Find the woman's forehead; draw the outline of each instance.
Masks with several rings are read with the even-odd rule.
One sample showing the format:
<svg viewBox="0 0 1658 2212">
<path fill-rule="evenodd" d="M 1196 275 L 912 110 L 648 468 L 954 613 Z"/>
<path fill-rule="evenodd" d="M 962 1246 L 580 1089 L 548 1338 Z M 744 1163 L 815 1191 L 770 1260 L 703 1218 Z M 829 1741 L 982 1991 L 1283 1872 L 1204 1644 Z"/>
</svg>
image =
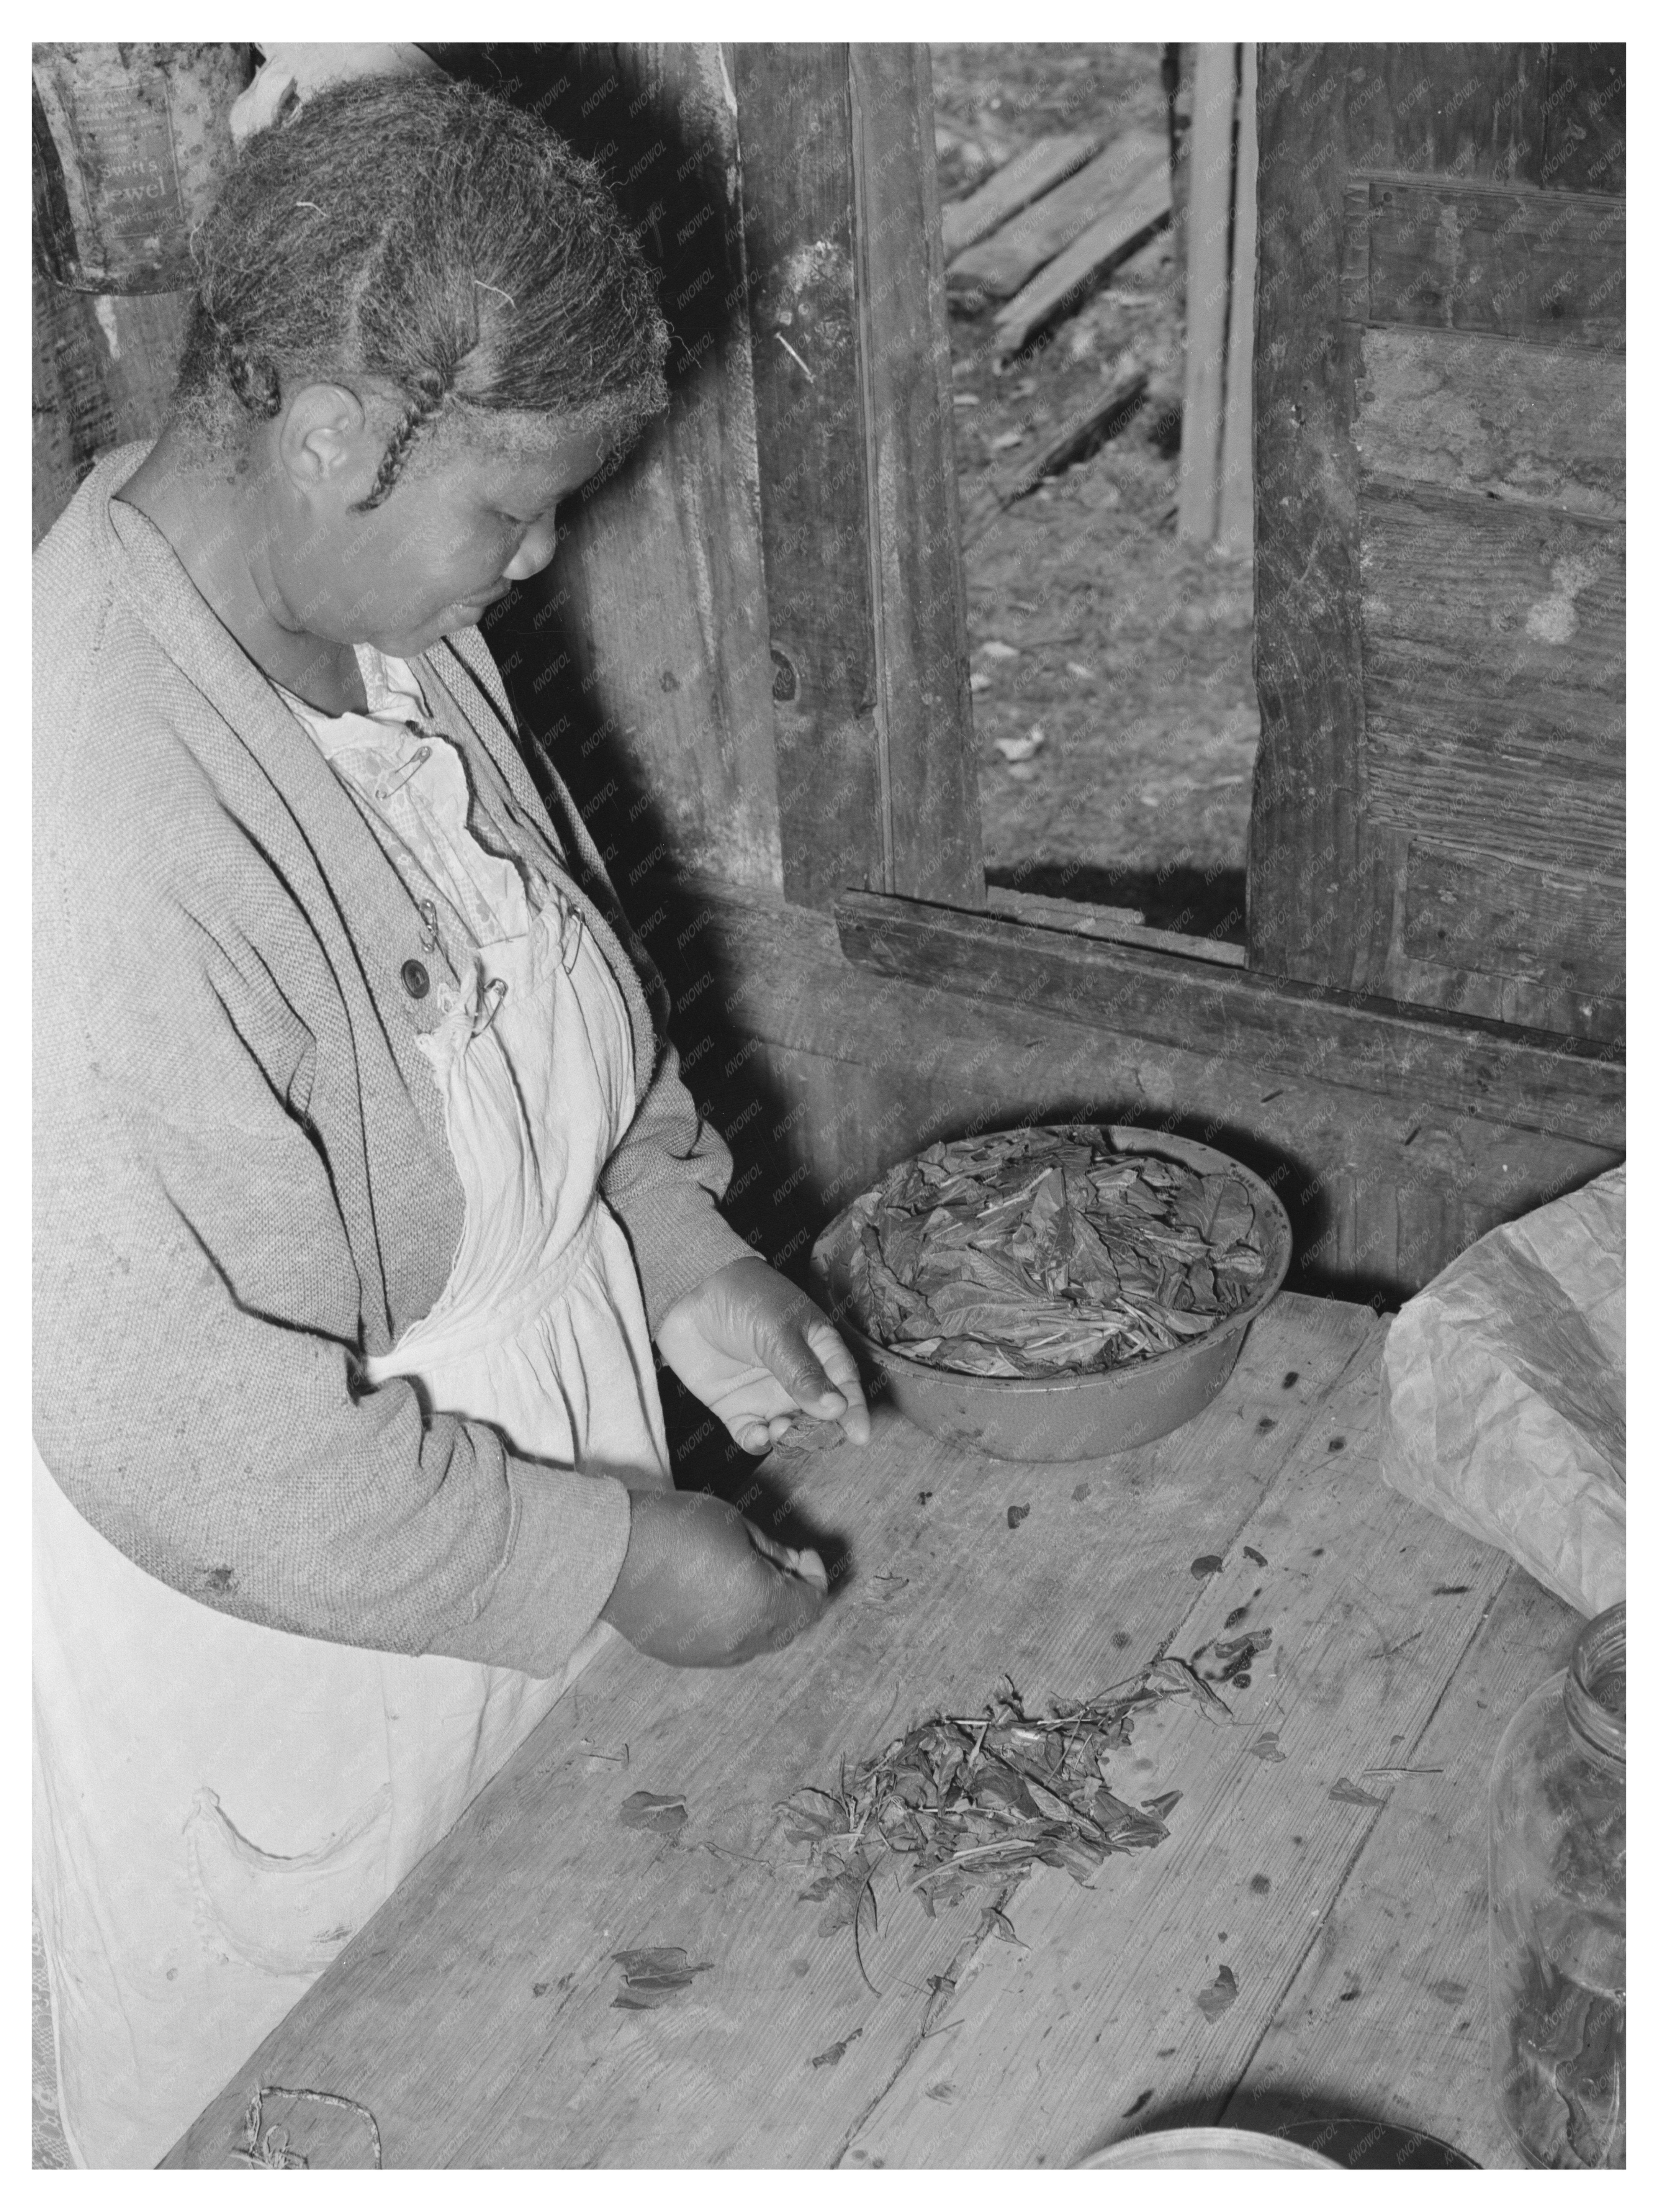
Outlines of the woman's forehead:
<svg viewBox="0 0 1658 2212">
<path fill-rule="evenodd" d="M 487 425 L 470 425 L 439 463 L 446 488 L 484 496 L 532 499 L 537 507 L 546 507 L 589 479 L 603 466 L 608 448 L 600 433 L 550 416 L 528 416 Z"/>
</svg>

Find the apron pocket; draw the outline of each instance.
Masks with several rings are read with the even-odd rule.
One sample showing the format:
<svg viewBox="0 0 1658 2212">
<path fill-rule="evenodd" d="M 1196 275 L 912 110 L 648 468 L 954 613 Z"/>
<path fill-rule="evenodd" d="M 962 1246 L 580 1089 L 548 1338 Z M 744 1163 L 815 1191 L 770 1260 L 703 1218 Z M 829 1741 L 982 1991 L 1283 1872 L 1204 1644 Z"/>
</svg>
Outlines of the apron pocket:
<svg viewBox="0 0 1658 2212">
<path fill-rule="evenodd" d="M 185 1828 L 197 1922 L 209 1947 L 272 1975 L 318 1975 L 384 1899 L 386 1840 L 392 1798 L 389 1785 L 384 1785 L 347 1826 L 312 1851 L 283 1857 L 265 1851 L 241 1834 L 223 1812 L 216 1791 L 198 1789 Z"/>
</svg>

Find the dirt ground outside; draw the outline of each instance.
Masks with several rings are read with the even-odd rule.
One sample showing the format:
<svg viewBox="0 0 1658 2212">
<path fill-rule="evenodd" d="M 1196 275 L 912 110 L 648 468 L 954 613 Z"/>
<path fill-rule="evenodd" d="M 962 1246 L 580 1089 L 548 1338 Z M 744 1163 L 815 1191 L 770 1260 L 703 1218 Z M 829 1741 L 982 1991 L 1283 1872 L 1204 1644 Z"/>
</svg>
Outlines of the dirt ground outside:
<svg viewBox="0 0 1658 2212">
<path fill-rule="evenodd" d="M 1141 909 L 1153 925 L 1242 942 L 1246 840 L 1260 720 L 1251 668 L 1253 580 L 1250 562 L 1180 543 L 1175 535 L 1183 336 L 1174 246 L 1165 231 L 1027 354 L 998 369 L 991 352 L 993 310 L 950 315 L 954 410 L 986 860 L 992 884 Z M 1064 131 L 1168 130 L 1160 46 L 934 45 L 931 49 L 941 198 L 958 198 L 1037 138 Z M 1060 477 L 1008 506 L 1000 502 L 1041 447 L 1080 406 L 1139 368 L 1148 373 L 1148 399 L 1127 430 Z"/>
</svg>

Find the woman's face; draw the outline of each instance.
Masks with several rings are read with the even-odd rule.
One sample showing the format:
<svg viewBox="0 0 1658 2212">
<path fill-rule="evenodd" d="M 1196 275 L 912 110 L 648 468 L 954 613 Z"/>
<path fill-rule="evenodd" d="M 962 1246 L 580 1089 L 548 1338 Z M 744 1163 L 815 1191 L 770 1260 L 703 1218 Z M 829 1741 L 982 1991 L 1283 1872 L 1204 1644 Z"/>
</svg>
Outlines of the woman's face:
<svg viewBox="0 0 1658 2212">
<path fill-rule="evenodd" d="M 266 478 L 268 573 L 283 605 L 306 634 L 342 643 L 365 642 L 405 659 L 447 633 L 477 623 L 484 608 L 550 564 L 556 548 L 555 512 L 560 501 L 597 472 L 605 455 L 598 438 L 572 435 L 550 422 L 531 438 L 489 440 L 445 424 L 422 432 L 429 447 L 413 450 L 386 501 L 364 514 L 352 511 L 373 485 L 385 447 L 379 424 L 337 420 L 339 409 L 300 404 L 337 387 L 311 387 L 275 426 L 277 465 Z"/>
</svg>

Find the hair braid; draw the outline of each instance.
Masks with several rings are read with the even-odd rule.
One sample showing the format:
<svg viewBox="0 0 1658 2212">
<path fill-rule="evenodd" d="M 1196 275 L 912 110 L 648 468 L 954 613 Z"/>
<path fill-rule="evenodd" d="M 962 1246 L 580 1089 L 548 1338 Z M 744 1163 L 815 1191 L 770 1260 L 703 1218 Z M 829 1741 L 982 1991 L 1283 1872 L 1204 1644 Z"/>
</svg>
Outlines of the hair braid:
<svg viewBox="0 0 1658 2212">
<path fill-rule="evenodd" d="M 377 507 L 390 495 L 402 470 L 408 452 L 421 430 L 441 411 L 453 385 L 453 371 L 428 370 L 417 380 L 417 396 L 392 432 L 369 492 L 352 510 L 361 513 Z"/>
<path fill-rule="evenodd" d="M 361 395 L 392 394 L 396 423 L 360 511 L 379 506 L 400 482 L 423 431 L 452 410 L 486 435 L 491 417 L 541 417 L 620 445 L 666 404 L 666 334 L 651 270 L 597 170 L 532 116 L 474 88 L 444 78 L 349 80 L 313 96 L 291 123 L 253 135 L 194 236 L 197 304 L 173 403 L 172 418 L 214 446 L 237 440 L 239 418 L 271 419 L 307 381 L 340 381 Z"/>
<path fill-rule="evenodd" d="M 248 414 L 267 420 L 280 413 L 282 403 L 280 379 L 270 361 L 261 359 L 230 326 L 204 307 L 218 361 L 234 395 Z"/>
</svg>

